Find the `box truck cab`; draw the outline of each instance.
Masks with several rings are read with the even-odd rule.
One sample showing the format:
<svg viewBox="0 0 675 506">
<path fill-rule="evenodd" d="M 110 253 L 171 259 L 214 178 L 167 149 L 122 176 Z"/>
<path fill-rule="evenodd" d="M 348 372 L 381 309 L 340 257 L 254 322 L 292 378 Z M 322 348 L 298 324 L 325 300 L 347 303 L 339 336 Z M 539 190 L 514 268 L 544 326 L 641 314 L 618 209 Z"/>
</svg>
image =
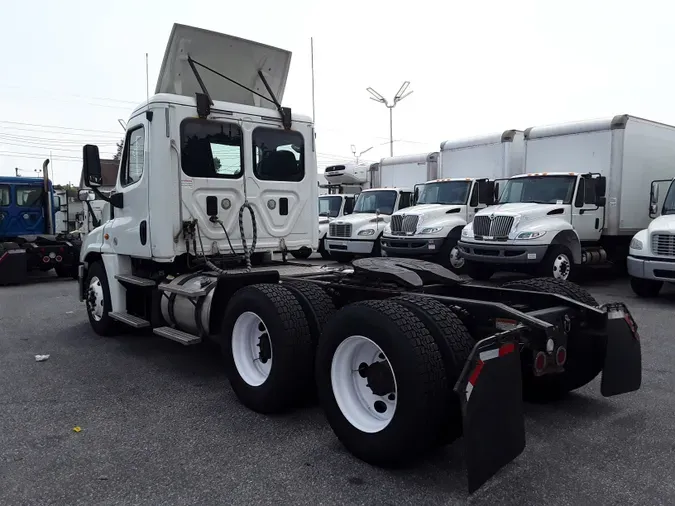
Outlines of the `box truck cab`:
<svg viewBox="0 0 675 506">
<path fill-rule="evenodd" d="M 378 163 L 370 166 L 370 179 L 371 189 L 361 193 L 356 201 L 353 214 L 330 224 L 326 243 L 331 257 L 339 261 L 350 261 L 355 255 L 365 255 L 382 256 L 381 241 L 384 229 L 394 212 L 410 207 L 414 202 L 413 194 L 417 186 L 432 178 L 436 178 L 438 173 L 438 152 L 426 153 L 385 158 Z"/>
<path fill-rule="evenodd" d="M 429 258 L 457 272 L 463 272 L 464 260 L 459 254 L 457 244 L 464 226 L 471 222 L 475 213 L 493 203 L 494 184 L 496 180 L 522 172 L 524 147 L 523 132 L 515 129 L 495 134 L 443 142 L 440 147 L 439 179 L 430 181 L 418 188 L 414 208 L 395 212 L 383 235 L 382 247 L 387 256 Z"/>
<path fill-rule="evenodd" d="M 500 186 L 498 204 L 478 212 L 472 222 L 463 229 L 459 247 L 470 276 L 476 279 L 487 279 L 498 270 L 535 271 L 540 275 L 567 280 L 581 264 L 600 264 L 608 261 L 620 268 L 625 268 L 630 240 L 637 231 L 647 227 L 650 220 L 644 204 L 651 180 L 672 173 L 672 161 L 675 156 L 675 127 L 625 115 L 612 118 L 531 128 L 525 131 L 525 174 L 512 178 Z"/>
<path fill-rule="evenodd" d="M 319 197 L 319 242 L 318 251 L 324 259 L 330 258 L 330 254 L 327 249 L 325 242 L 329 229 L 329 224 L 335 220 L 345 216 L 349 215 L 353 212 L 357 195 L 351 194 L 331 194 L 327 195 L 323 195 Z"/>
<path fill-rule="evenodd" d="M 675 180 L 652 181 L 652 189 L 650 197 L 650 216 L 655 218 L 646 229 L 640 231 L 631 239 L 628 261 L 628 272 L 630 276 L 632 289 L 638 296 L 649 297 L 657 296 L 665 282 L 675 282 Z M 661 208 L 659 217 L 659 184 L 669 182 Z"/>
</svg>

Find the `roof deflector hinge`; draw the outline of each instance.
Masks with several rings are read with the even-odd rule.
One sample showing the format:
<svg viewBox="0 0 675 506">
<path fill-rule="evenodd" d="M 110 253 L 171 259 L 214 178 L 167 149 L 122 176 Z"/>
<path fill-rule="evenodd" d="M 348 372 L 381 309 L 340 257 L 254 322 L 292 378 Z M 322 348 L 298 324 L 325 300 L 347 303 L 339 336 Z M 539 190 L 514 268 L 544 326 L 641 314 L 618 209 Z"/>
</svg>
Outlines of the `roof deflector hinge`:
<svg viewBox="0 0 675 506">
<path fill-rule="evenodd" d="M 188 55 L 187 60 L 203 93 L 208 99 L 208 106 L 213 105 L 213 102 L 196 67 L 199 66 L 240 87 L 252 93 L 257 96 L 274 104 L 279 112 L 283 125 L 285 129 L 290 129 L 292 123 L 291 108 L 282 107 L 270 87 L 261 70 L 258 70 L 258 75 L 270 96 L 269 98 L 223 74 L 193 59 Z M 198 106 L 200 105 L 200 94 L 197 94 Z M 204 97 L 201 100 L 201 106 L 204 107 Z M 208 109 L 210 113 L 210 107 Z"/>
</svg>

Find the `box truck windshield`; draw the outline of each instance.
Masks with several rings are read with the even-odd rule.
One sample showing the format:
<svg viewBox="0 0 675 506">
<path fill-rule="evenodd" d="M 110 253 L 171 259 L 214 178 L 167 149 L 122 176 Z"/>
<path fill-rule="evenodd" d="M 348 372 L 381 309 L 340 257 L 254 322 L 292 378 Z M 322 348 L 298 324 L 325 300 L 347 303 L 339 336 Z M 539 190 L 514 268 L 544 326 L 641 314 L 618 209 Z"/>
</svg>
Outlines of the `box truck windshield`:
<svg viewBox="0 0 675 506">
<path fill-rule="evenodd" d="M 662 215 L 670 215 L 675 214 L 675 181 L 670 186 L 667 194 L 665 199 L 662 211 Z"/>
<path fill-rule="evenodd" d="M 462 205 L 466 203 L 470 186 L 470 181 L 448 181 L 446 182 L 439 182 L 427 183 L 423 186 L 419 197 L 417 201 L 417 205 L 425 204 Z"/>
<path fill-rule="evenodd" d="M 526 177 L 518 177 L 507 181 L 503 190 L 500 195 L 498 204 L 515 203 L 567 204 L 570 204 L 573 198 L 576 176 L 528 176 Z"/>
<path fill-rule="evenodd" d="M 370 191 L 361 193 L 358 198 L 354 208 L 354 213 L 369 213 L 392 214 L 396 203 L 397 195 L 397 191 L 387 190 L 380 190 L 376 191 Z"/>
<path fill-rule="evenodd" d="M 323 196 L 319 198 L 319 216 L 330 217 L 334 218 L 339 215 L 342 202 L 342 197 L 338 196 Z"/>
</svg>

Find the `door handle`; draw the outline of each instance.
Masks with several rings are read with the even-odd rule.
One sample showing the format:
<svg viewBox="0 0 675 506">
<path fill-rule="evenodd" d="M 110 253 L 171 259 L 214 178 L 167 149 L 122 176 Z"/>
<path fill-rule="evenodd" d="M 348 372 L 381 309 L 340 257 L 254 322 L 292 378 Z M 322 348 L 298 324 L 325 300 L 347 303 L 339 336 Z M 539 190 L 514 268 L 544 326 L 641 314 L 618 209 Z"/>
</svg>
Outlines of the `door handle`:
<svg viewBox="0 0 675 506">
<path fill-rule="evenodd" d="M 140 224 L 139 229 L 140 241 L 142 245 L 145 245 L 147 241 L 147 224 L 146 220 L 142 220 Z"/>
</svg>

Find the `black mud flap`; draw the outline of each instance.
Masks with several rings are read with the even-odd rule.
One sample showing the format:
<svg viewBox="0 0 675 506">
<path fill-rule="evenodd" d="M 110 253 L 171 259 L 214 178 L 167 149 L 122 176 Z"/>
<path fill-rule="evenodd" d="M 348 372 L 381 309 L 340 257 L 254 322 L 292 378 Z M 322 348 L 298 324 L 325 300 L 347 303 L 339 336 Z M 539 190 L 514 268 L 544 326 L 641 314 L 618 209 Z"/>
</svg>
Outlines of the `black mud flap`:
<svg viewBox="0 0 675 506">
<path fill-rule="evenodd" d="M 642 369 L 640 341 L 636 323 L 625 305 L 620 302 L 603 306 L 607 310 L 608 318 L 607 325 L 606 352 L 601 384 L 601 392 L 603 396 L 607 397 L 639 390 L 641 385 Z"/>
<path fill-rule="evenodd" d="M 461 377 L 454 388 L 460 399 L 462 408 L 469 493 L 473 493 L 500 469 L 514 459 L 523 451 L 525 444 L 521 370 L 519 346 L 517 342 L 496 343 L 493 338 L 488 338 L 476 343 Z"/>
</svg>

